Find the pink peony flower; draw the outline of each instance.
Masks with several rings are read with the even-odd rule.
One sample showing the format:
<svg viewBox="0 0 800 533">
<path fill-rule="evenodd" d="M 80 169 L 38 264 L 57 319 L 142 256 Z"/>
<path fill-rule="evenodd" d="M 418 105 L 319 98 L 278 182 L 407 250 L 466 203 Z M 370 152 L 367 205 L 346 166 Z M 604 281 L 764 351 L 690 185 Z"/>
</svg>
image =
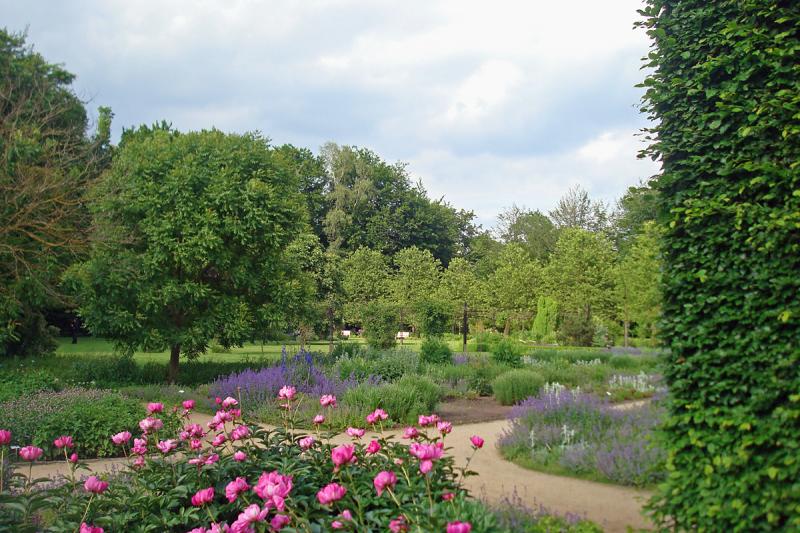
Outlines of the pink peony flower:
<svg viewBox="0 0 800 533">
<path fill-rule="evenodd" d="M 405 428 L 402 438 L 409 439 L 413 439 L 418 438 L 419 434 L 418 430 L 414 427 L 409 426 Z"/>
<path fill-rule="evenodd" d="M 216 463 L 219 459 L 219 455 L 217 454 L 210 454 L 205 460 L 203 464 L 206 465 L 210 465 Z"/>
<path fill-rule="evenodd" d="M 320 396 L 320 405 L 324 407 L 337 407 L 337 400 L 336 396 L 328 394 Z"/>
<path fill-rule="evenodd" d="M 19 450 L 19 456 L 25 461 L 31 462 L 37 460 L 43 453 L 43 449 L 33 446 L 25 446 Z"/>
<path fill-rule="evenodd" d="M 163 403 L 159 402 L 151 402 L 147 404 L 147 411 L 148 415 L 159 413 L 163 411 L 164 407 Z"/>
<path fill-rule="evenodd" d="M 284 400 L 291 401 L 295 396 L 297 392 L 295 387 L 291 386 L 283 386 L 279 391 L 278 398 Z"/>
<path fill-rule="evenodd" d="M 189 437 L 200 438 L 205 437 L 205 432 L 202 427 L 198 423 L 189 424 L 184 428 Z"/>
<path fill-rule="evenodd" d="M 441 498 L 442 498 L 443 501 L 448 501 L 452 500 L 455 496 L 452 492 L 446 492 L 448 493 L 444 493 Z"/>
<path fill-rule="evenodd" d="M 341 514 L 342 519 L 346 520 L 347 521 L 352 521 L 353 519 L 351 512 L 347 509 L 345 509 Z"/>
<path fill-rule="evenodd" d="M 218 397 L 215 398 L 215 402 L 218 406 L 219 405 L 223 402 L 222 398 Z"/>
<path fill-rule="evenodd" d="M 313 418 L 313 422 L 315 425 L 319 425 L 324 423 L 325 422 L 325 418 L 323 415 L 319 414 Z"/>
<path fill-rule="evenodd" d="M 232 529 L 225 523 L 217 524 L 219 523 L 212 523 L 210 528 L 207 533 L 232 533 Z"/>
<path fill-rule="evenodd" d="M 331 522 L 331 528 L 336 530 L 344 528 L 344 524 L 340 521 L 339 520 L 335 520 Z"/>
<path fill-rule="evenodd" d="M 365 430 L 360 428 L 348 427 L 346 431 L 346 432 L 350 437 L 354 438 L 359 439 L 363 437 L 365 433 Z"/>
<path fill-rule="evenodd" d="M 77 464 L 79 460 L 77 453 L 72 453 L 69 457 L 69 462 L 73 464 Z"/>
<path fill-rule="evenodd" d="M 397 478 L 394 472 L 390 471 L 382 471 L 373 479 L 373 484 L 377 492 L 377 496 L 381 496 L 384 490 L 392 490 L 397 482 Z"/>
<path fill-rule="evenodd" d="M 401 516 L 391 521 L 390 520 L 389 528 L 392 533 L 399 533 L 408 531 L 408 525 L 405 520 L 405 516 Z"/>
<path fill-rule="evenodd" d="M 203 444 L 202 440 L 198 439 L 192 439 L 190 442 L 190 448 L 193 450 L 197 450 L 202 448 Z"/>
<path fill-rule="evenodd" d="M 95 476 L 91 476 L 85 481 L 84 485 L 85 491 L 96 494 L 102 494 L 108 487 L 109 483 L 101 480 Z"/>
<path fill-rule="evenodd" d="M 222 445 L 227 441 L 227 437 L 224 433 L 220 433 L 213 439 L 211 444 L 216 447 L 218 447 Z"/>
<path fill-rule="evenodd" d="M 247 458 L 247 454 L 242 451 L 236 451 L 233 455 L 233 459 L 238 462 L 244 462 Z"/>
<path fill-rule="evenodd" d="M 341 514 L 338 520 L 334 520 L 331 524 L 332 529 L 341 529 L 345 527 L 345 524 L 342 522 L 348 522 L 354 520 L 350 511 L 346 509 Z"/>
<path fill-rule="evenodd" d="M 475 435 L 474 435 L 470 437 L 470 440 L 472 444 L 475 449 L 479 449 L 483 447 L 485 440 L 479 436 Z"/>
<path fill-rule="evenodd" d="M 134 438 L 134 445 L 131 450 L 133 454 L 139 455 L 143 455 L 147 453 L 147 443 L 146 439 L 142 439 Z"/>
<path fill-rule="evenodd" d="M 425 444 L 416 442 L 409 445 L 409 453 L 413 456 L 420 460 L 419 469 L 421 473 L 426 474 L 432 470 L 433 466 L 433 461 L 440 459 L 444 453 L 442 447 L 437 444 Z"/>
<path fill-rule="evenodd" d="M 472 528 L 471 524 L 469 522 L 465 522 L 455 521 L 447 524 L 446 533 L 470 533 Z"/>
<path fill-rule="evenodd" d="M 366 448 L 366 452 L 369 454 L 374 454 L 378 453 L 381 449 L 381 447 L 380 443 L 376 440 L 371 440 L 367 447 Z"/>
<path fill-rule="evenodd" d="M 144 456 L 140 455 L 136 457 L 136 458 L 133 462 L 133 467 L 136 468 L 140 468 L 144 466 L 145 466 L 145 460 Z"/>
<path fill-rule="evenodd" d="M 139 426 L 142 431 L 146 434 L 152 431 L 156 431 L 163 428 L 163 421 L 157 418 L 147 417 L 139 422 Z"/>
<path fill-rule="evenodd" d="M 271 526 L 273 530 L 278 531 L 284 527 L 289 524 L 290 520 L 291 520 L 289 516 L 281 514 L 276 514 L 270 522 L 270 526 Z"/>
<path fill-rule="evenodd" d="M 192 505 L 197 507 L 202 506 L 213 501 L 214 497 L 214 487 L 208 487 L 208 488 L 199 490 L 192 496 L 191 501 Z"/>
<path fill-rule="evenodd" d="M 104 533 L 104 531 L 101 527 L 88 524 L 84 522 L 80 526 L 79 533 Z"/>
<path fill-rule="evenodd" d="M 225 489 L 225 494 L 229 502 L 233 502 L 237 499 L 238 495 L 250 489 L 250 487 L 244 477 L 237 477 L 235 480 L 228 483 Z"/>
<path fill-rule="evenodd" d="M 435 414 L 427 415 L 419 415 L 418 422 L 420 426 L 424 427 L 435 424 L 439 421 L 439 417 Z"/>
<path fill-rule="evenodd" d="M 441 421 L 437 423 L 437 428 L 441 433 L 443 435 L 449 434 L 452 430 L 452 424 L 449 422 L 443 421 Z"/>
<path fill-rule="evenodd" d="M 250 430 L 248 426 L 244 425 L 240 425 L 236 427 L 231 431 L 231 438 L 234 440 L 240 440 L 245 438 L 250 435 Z"/>
<path fill-rule="evenodd" d="M 10 445 L 12 434 L 10 430 L 2 429 L 0 429 L 0 446 Z"/>
<path fill-rule="evenodd" d="M 223 408 L 228 409 L 228 408 L 237 406 L 239 402 L 234 398 L 229 396 L 224 399 L 221 403 L 223 407 Z"/>
<path fill-rule="evenodd" d="M 195 401 L 193 400 L 184 400 L 182 403 L 182 407 L 187 411 L 191 410 L 195 408 Z"/>
<path fill-rule="evenodd" d="M 380 421 L 388 419 L 388 414 L 382 409 L 379 408 L 367 415 L 366 419 L 369 424 L 375 424 Z"/>
<path fill-rule="evenodd" d="M 131 433 L 127 431 L 123 431 L 112 436 L 111 438 L 112 442 L 116 445 L 122 445 L 128 443 L 132 437 Z"/>
<path fill-rule="evenodd" d="M 321 505 L 328 505 L 333 502 L 340 500 L 347 492 L 346 488 L 336 483 L 330 483 L 318 491 L 317 498 Z"/>
<path fill-rule="evenodd" d="M 70 436 L 60 436 L 54 440 L 54 446 L 58 449 L 66 448 L 69 449 L 74 447 L 73 438 Z"/>
<path fill-rule="evenodd" d="M 166 454 L 173 450 L 177 447 L 177 443 L 173 439 L 169 439 L 164 441 L 159 441 L 156 446 L 163 454 Z"/>
<path fill-rule="evenodd" d="M 306 450 L 310 449 L 314 444 L 316 439 L 312 436 L 308 436 L 299 440 L 298 443 L 301 449 Z"/>
<path fill-rule="evenodd" d="M 287 476 L 280 474 L 277 470 L 269 473 L 263 472 L 257 484 L 253 489 L 256 494 L 264 500 L 267 508 L 274 507 L 279 511 L 283 511 L 285 507 L 284 500 L 288 497 L 293 485 L 291 476 Z"/>
<path fill-rule="evenodd" d="M 355 462 L 356 459 L 354 453 L 355 449 L 354 446 L 345 444 L 333 448 L 331 452 L 331 459 L 335 466 L 335 471 L 338 471 L 339 467 L 346 464 Z"/>
</svg>

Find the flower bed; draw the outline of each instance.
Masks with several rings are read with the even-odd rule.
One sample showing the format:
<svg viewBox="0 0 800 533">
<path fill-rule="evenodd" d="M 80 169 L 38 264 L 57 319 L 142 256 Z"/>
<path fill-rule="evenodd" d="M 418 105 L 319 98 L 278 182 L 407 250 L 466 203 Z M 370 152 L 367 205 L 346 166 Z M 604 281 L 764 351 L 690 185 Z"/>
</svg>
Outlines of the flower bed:
<svg viewBox="0 0 800 533">
<path fill-rule="evenodd" d="M 652 485 L 665 477 L 665 454 L 654 439 L 654 429 L 664 415 L 657 403 L 624 409 L 615 409 L 604 399 L 578 391 L 569 391 L 562 387 L 551 387 L 536 397 L 531 397 L 514 407 L 509 417 L 512 423 L 501 439 L 499 445 L 504 456 L 527 467 L 560 473 L 572 474 L 627 485 Z"/>
</svg>

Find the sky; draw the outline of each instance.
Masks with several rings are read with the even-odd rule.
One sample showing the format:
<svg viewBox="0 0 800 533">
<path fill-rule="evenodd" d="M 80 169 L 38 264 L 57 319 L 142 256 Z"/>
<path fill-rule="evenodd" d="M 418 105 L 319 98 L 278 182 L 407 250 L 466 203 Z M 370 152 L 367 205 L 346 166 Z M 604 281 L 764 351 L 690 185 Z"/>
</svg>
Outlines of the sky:
<svg viewBox="0 0 800 533">
<path fill-rule="evenodd" d="M 182 131 L 214 127 L 229 132 L 260 131 L 276 144 L 290 143 L 317 151 L 327 141 L 370 148 L 388 162 L 403 161 L 414 179 L 420 179 L 431 197 L 475 212 L 479 223 L 491 228 L 498 213 L 513 204 L 548 212 L 572 185 L 582 185 L 592 197 L 612 203 L 630 186 L 659 172 L 657 163 L 635 157 L 644 144 L 638 133 L 648 123 L 638 109 L 642 91 L 634 86 L 643 79 L 642 60 L 650 46 L 644 31 L 632 29 L 643 0 L 480 1 L 464 0 L 236 0 L 38 1 L 0 0 L 1 24 L 11 31 L 27 30 L 28 42 L 51 62 L 62 63 L 77 76 L 74 87 L 92 111 L 102 105 L 113 108 L 115 137 L 126 127 L 166 120 Z"/>
</svg>

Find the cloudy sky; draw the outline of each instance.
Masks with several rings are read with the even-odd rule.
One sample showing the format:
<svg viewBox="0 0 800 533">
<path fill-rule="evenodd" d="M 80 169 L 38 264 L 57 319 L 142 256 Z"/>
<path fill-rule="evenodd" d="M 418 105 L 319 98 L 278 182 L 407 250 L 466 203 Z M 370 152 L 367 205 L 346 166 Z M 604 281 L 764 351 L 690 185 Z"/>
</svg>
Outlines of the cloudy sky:
<svg viewBox="0 0 800 533">
<path fill-rule="evenodd" d="M 406 161 L 413 176 L 421 179 L 432 197 L 443 197 L 456 206 L 474 210 L 483 225 L 491 226 L 497 213 L 513 203 L 547 211 L 572 184 L 582 184 L 594 197 L 613 202 L 628 186 L 657 172 L 656 164 L 635 158 L 642 145 L 636 134 L 647 123 L 638 111 L 641 58 L 649 51 L 646 34 L 632 27 L 642 0 L 485 1 L 457 0 L 236 0 L 38 1 L 0 0 L 1 24 L 14 31 L 28 29 L 29 42 L 50 61 L 63 63 L 78 76 L 75 89 L 95 107 L 108 104 L 115 112 L 115 135 L 124 127 L 166 119 L 181 130 L 215 127 L 227 131 L 259 130 L 278 143 L 291 143 L 316 150 L 327 141 L 370 147 L 388 161 Z"/>
</svg>

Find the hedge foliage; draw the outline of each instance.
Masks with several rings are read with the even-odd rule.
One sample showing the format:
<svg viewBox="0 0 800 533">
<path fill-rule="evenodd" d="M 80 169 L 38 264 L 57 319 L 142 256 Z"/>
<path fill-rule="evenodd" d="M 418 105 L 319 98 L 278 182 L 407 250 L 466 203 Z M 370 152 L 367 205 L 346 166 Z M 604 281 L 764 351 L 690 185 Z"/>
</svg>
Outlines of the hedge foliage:
<svg viewBox="0 0 800 533">
<path fill-rule="evenodd" d="M 669 478 L 651 505 L 663 528 L 704 531 L 786 531 L 800 528 L 800 273 L 800 56 L 800 9 L 794 1 L 721 0 L 717 2 L 648 0 L 641 23 L 655 42 L 647 64 L 654 71 L 645 81 L 644 111 L 658 123 L 650 132 L 649 155 L 662 161 L 662 173 L 656 183 L 662 199 L 665 262 L 663 339 L 671 346 L 665 377 L 671 393 L 670 416 L 665 429 L 669 447 Z"/>
</svg>

